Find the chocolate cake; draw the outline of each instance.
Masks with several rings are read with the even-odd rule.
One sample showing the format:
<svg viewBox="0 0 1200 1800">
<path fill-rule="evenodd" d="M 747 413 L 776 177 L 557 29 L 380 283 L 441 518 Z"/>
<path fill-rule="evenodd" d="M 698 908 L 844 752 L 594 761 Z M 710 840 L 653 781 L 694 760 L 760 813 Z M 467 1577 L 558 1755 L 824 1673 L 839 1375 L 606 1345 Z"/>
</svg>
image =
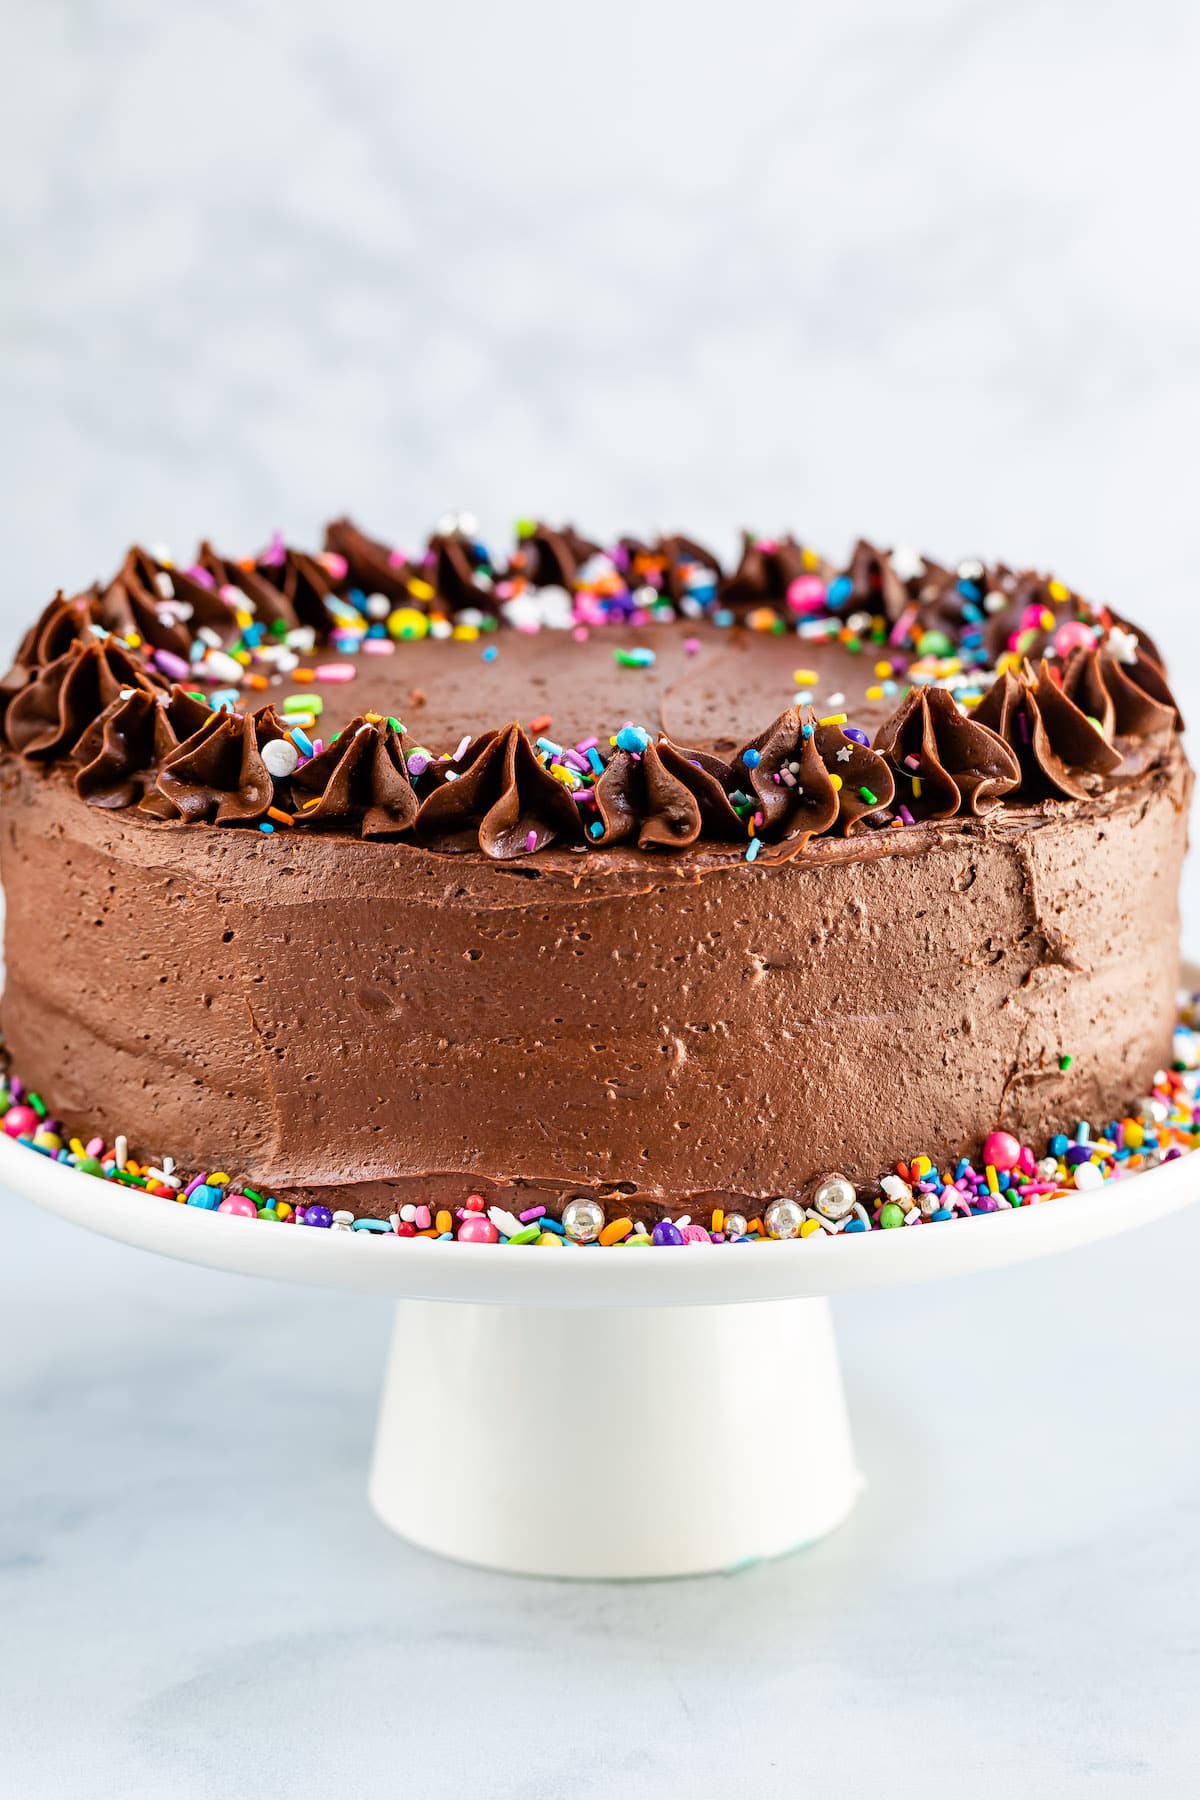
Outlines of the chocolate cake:
<svg viewBox="0 0 1200 1800">
<path fill-rule="evenodd" d="M 951 566 L 860 542 L 840 571 L 793 538 L 747 538 L 734 570 L 684 536 L 600 546 L 572 530 L 523 523 L 511 554 L 493 560 L 468 519 L 452 518 L 411 558 L 337 520 L 317 555 L 275 541 L 255 559 L 228 559 L 206 542 L 187 564 L 134 548 L 110 583 L 53 602 L 27 634 L 0 689 L 7 973 L 1 1025 L 12 1062 L 72 1128 L 107 1119 L 144 1159 L 170 1149 L 293 1207 L 323 1203 L 382 1220 L 407 1205 L 454 1208 L 475 1192 L 515 1213 L 591 1200 L 590 1219 L 763 1214 L 773 1200 L 879 1205 L 881 1172 L 920 1150 L 935 1166 L 999 1129 L 1034 1142 L 1066 1120 L 1104 1117 L 1150 1087 L 1170 1057 L 1177 971 L 1177 895 L 1191 779 L 1161 655 L 1142 631 L 1052 579 L 974 560 Z"/>
</svg>

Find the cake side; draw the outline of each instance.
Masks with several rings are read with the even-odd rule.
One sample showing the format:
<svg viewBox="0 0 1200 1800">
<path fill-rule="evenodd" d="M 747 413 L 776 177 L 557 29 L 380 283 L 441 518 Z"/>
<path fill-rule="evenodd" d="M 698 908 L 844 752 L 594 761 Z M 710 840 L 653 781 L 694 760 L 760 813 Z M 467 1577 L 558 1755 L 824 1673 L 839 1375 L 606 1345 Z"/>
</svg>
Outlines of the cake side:
<svg viewBox="0 0 1200 1800">
<path fill-rule="evenodd" d="M 17 1065 L 73 1122 L 111 1115 L 144 1132 L 147 1156 L 166 1143 L 204 1167 L 235 1165 L 248 1182 L 283 1199 L 335 1199 L 361 1215 L 387 1216 L 408 1198 L 455 1206 L 470 1188 L 558 1212 L 579 1193 L 649 1218 L 715 1203 L 744 1210 L 840 1171 L 869 1194 L 889 1161 L 920 1148 L 940 1161 L 997 1124 L 1035 1142 L 1065 1119 L 1095 1117 L 1147 1089 L 1169 1057 L 1176 980 L 1177 894 L 1191 776 L 1179 748 L 1138 783 L 1096 797 L 811 844 L 801 858 L 767 871 L 726 850 L 655 861 L 632 850 L 585 857 L 550 851 L 518 867 L 401 844 L 190 830 L 80 806 L 63 776 L 10 764 L 4 776 L 0 866 L 8 899 L 8 980 L 0 1022 Z"/>
</svg>

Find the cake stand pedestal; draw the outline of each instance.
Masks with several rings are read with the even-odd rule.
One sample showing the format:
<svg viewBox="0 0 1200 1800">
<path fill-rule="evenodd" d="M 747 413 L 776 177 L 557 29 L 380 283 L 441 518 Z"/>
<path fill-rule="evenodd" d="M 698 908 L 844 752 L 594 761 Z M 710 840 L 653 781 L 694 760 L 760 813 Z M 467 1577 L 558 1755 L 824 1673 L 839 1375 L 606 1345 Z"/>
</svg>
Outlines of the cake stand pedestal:
<svg viewBox="0 0 1200 1800">
<path fill-rule="evenodd" d="M 1200 1157 L 1184 1157 L 1128 1179 L 1026 1209 L 907 1229 L 773 1244 L 632 1250 L 507 1248 L 278 1226 L 195 1210 L 98 1181 L 0 1137 L 0 1184 L 108 1237 L 223 1270 L 391 1296 L 398 1304 L 369 1488 L 372 1505 L 385 1523 L 420 1545 L 466 1561 L 519 1573 L 596 1578 L 665 1576 L 726 1570 L 812 1542 L 847 1516 L 859 1487 L 826 1295 L 1002 1267 L 1146 1225 L 1189 1203 L 1200 1190 Z"/>
<path fill-rule="evenodd" d="M 823 1536 L 848 1514 L 860 1489 L 828 1301 L 802 1301 L 664 1309 L 533 1309 L 407 1301 L 398 1306 L 368 1489 L 373 1507 L 387 1525 L 428 1549 L 490 1567 L 530 1574 L 607 1577 L 658 1576 L 726 1569 L 784 1552 Z"/>
</svg>

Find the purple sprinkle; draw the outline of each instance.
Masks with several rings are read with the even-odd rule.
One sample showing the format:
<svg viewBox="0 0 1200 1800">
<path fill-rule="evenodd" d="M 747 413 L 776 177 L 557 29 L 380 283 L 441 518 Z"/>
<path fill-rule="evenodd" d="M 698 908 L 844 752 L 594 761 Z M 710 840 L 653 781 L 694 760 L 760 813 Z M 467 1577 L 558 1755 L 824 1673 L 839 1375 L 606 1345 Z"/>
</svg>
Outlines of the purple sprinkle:
<svg viewBox="0 0 1200 1800">
<path fill-rule="evenodd" d="M 852 741 L 869 748 L 870 742 L 869 737 L 861 729 L 846 725 L 843 729 L 843 736 Z"/>
<path fill-rule="evenodd" d="M 899 815 L 907 827 L 915 824 L 915 819 L 907 807 L 902 804 L 898 809 Z"/>
<path fill-rule="evenodd" d="M 547 1208 L 543 1205 L 537 1205 L 518 1214 L 519 1218 L 522 1223 L 529 1223 L 545 1215 Z"/>
<path fill-rule="evenodd" d="M 152 659 L 158 668 L 172 679 L 182 681 L 188 679 L 190 672 L 190 665 L 183 659 L 171 652 L 160 648 L 155 651 Z"/>
<path fill-rule="evenodd" d="M 215 589 L 216 585 L 215 578 L 209 571 L 199 564 L 193 564 L 184 571 L 185 575 L 193 581 L 211 591 Z"/>
</svg>

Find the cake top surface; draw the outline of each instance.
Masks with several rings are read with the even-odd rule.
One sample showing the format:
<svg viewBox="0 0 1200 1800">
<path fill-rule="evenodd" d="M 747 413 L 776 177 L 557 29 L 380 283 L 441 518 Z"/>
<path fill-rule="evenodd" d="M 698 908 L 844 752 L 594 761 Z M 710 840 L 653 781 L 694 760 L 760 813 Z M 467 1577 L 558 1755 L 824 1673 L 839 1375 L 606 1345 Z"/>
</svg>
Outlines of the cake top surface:
<svg viewBox="0 0 1200 1800">
<path fill-rule="evenodd" d="M 546 848 L 634 847 L 655 855 L 704 843 L 753 860 L 787 861 L 815 838 L 1098 795 L 1139 778 L 1167 755 L 1180 723 L 1157 649 L 1142 631 L 1051 577 L 969 559 L 952 566 L 860 541 L 840 570 L 791 537 L 745 537 L 738 566 L 727 572 L 703 545 L 680 535 L 601 546 L 573 531 L 525 521 L 510 552 L 494 559 L 467 518 L 446 518 L 420 554 L 408 555 L 337 519 L 317 554 L 291 548 L 278 535 L 254 558 L 228 558 L 204 542 L 190 563 L 135 547 L 110 582 L 52 602 L 26 635 L 0 691 L 5 749 L 30 762 L 68 771 L 83 802 L 157 823 L 345 831 L 508 859 Z"/>
</svg>

